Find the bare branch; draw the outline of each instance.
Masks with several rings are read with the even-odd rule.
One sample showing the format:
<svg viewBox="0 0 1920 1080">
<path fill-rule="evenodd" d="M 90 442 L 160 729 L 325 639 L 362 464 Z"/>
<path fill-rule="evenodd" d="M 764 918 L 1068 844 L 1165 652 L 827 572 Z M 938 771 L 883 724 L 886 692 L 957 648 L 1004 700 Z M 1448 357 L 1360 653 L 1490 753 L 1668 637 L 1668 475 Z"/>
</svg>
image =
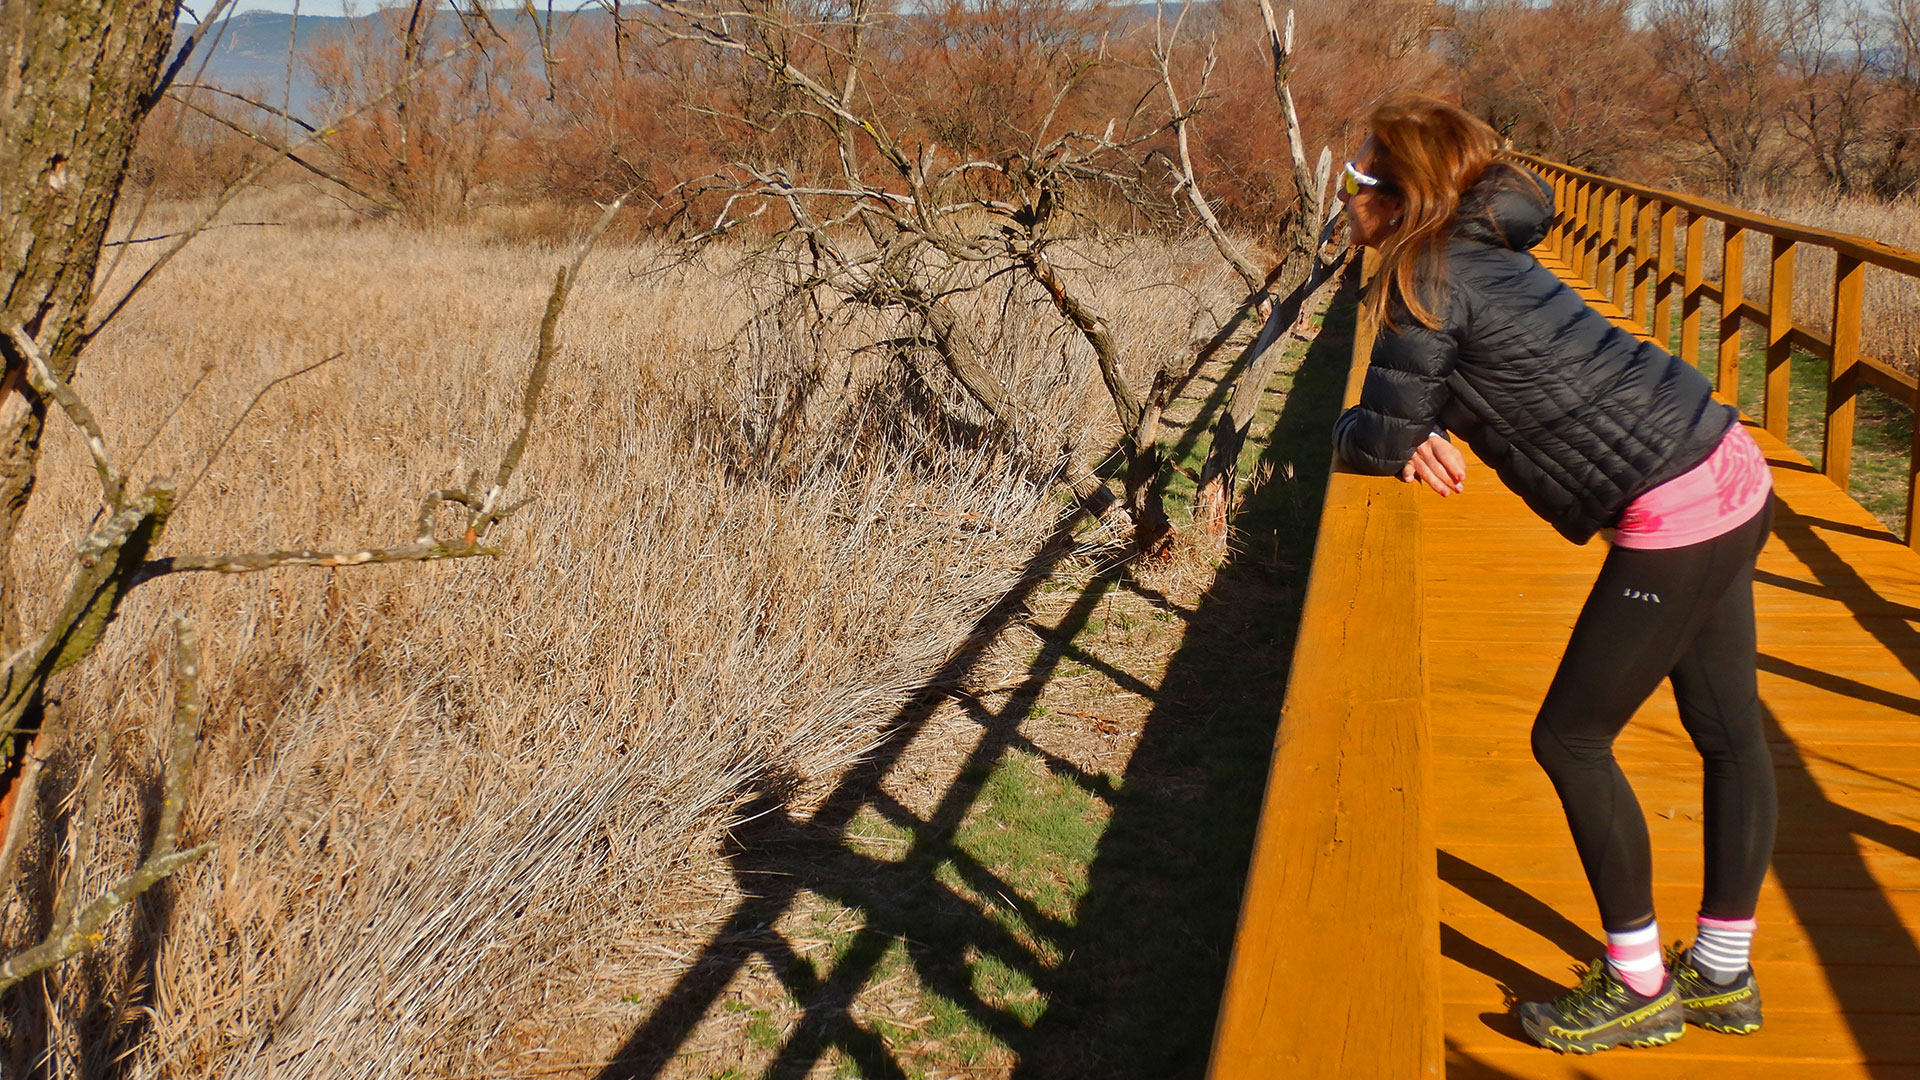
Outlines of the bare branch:
<svg viewBox="0 0 1920 1080">
<path fill-rule="evenodd" d="M 1294 11 L 1289 7 L 1283 30 L 1277 27 L 1270 0 L 1259 0 L 1272 54 L 1274 88 L 1284 113 L 1299 207 L 1305 222 L 1302 228 L 1306 236 L 1310 236 L 1320 218 L 1320 191 L 1312 187 L 1312 177 L 1307 164 L 1299 120 L 1290 86 L 1293 62 Z"/>
<path fill-rule="evenodd" d="M 1180 178 L 1176 186 L 1175 197 L 1184 194 L 1190 206 L 1220 253 L 1250 291 L 1263 291 L 1263 276 L 1229 239 L 1200 188 L 1191 157 L 1189 141 L 1189 122 L 1192 112 L 1183 107 L 1173 82 L 1171 58 L 1172 46 L 1189 5 L 1183 4 L 1172 33 L 1166 41 L 1156 46 L 1155 57 L 1161 77 L 1161 84 L 1169 103 L 1172 116 L 1169 124 L 1175 135 Z M 1196 102 L 1205 96 L 1207 81 L 1214 67 L 1215 53 L 1210 49 Z"/>
<path fill-rule="evenodd" d="M 147 237 L 129 238 L 103 242 L 102 247 L 115 247 L 142 244 L 177 238 L 186 233 L 167 233 Z M 253 221 L 249 222 L 231 222 L 208 226 L 201 231 L 211 231 L 215 229 L 238 227 L 277 227 L 284 226 L 284 222 Z"/>
<path fill-rule="evenodd" d="M 187 572 L 250 573 L 290 566 L 315 566 L 332 568 L 382 563 L 426 561 L 500 555 L 499 548 L 468 541 L 440 541 L 431 539 L 381 548 L 333 551 L 302 549 L 211 555 L 188 555 L 170 556 L 147 561 L 139 575 L 139 582 L 170 574 Z"/>
<path fill-rule="evenodd" d="M 42 724 L 29 745 L 19 774 L 8 793 L 5 801 L 0 803 L 0 816 L 5 816 L 4 842 L 0 842 L 0 889 L 12 879 L 14 865 L 35 815 L 39 784 L 53 743 L 61 734 L 59 721 L 60 707 L 58 701 L 49 701 L 44 704 Z"/>
<path fill-rule="evenodd" d="M 173 87 L 170 96 L 184 104 L 189 104 L 181 95 L 183 91 L 199 90 L 232 98 L 255 109 L 297 126 L 309 133 L 318 134 L 318 129 L 305 120 L 287 111 L 255 98 L 217 85 L 198 83 L 183 83 Z"/>
<path fill-rule="evenodd" d="M 235 418 L 209 454 L 201 469 L 180 493 L 176 505 L 189 497 L 220 457 L 228 443 L 253 410 L 270 391 L 282 384 L 311 372 L 345 355 L 344 353 L 336 353 L 271 380 L 261 388 Z"/>
<path fill-rule="evenodd" d="M 175 700 L 170 755 L 166 773 L 163 802 L 153 850 L 154 855 L 167 856 L 175 851 L 187 789 L 194 771 L 201 732 L 203 711 L 200 689 L 200 653 L 197 633 L 188 618 L 180 617 L 175 619 Z"/>
<path fill-rule="evenodd" d="M 222 16 L 234 0 L 216 0 L 205 17 L 201 19 L 192 33 L 151 91 L 146 95 L 141 112 L 145 113 L 170 88 L 180 72 L 199 47 L 209 30 L 216 25 L 223 25 Z"/>
<path fill-rule="evenodd" d="M 518 467 L 526 448 L 548 372 L 557 350 L 557 327 L 583 263 L 594 248 L 623 204 L 624 196 L 607 205 L 599 219 L 586 236 L 571 264 L 559 271 L 540 326 L 538 343 L 522 398 L 521 425 L 502 460 L 493 484 L 484 497 L 482 506 L 470 515 L 465 540 L 468 545 L 485 536 L 498 517 L 496 510 L 497 500 Z"/>
<path fill-rule="evenodd" d="M 124 499 L 126 476 L 114 467 L 110 459 L 103 434 L 95 416 L 81 398 L 55 375 L 37 343 L 17 321 L 5 328 L 6 334 L 27 359 L 26 376 L 31 386 L 40 394 L 56 401 L 83 437 L 101 480 L 102 500 L 110 512 L 119 510 Z"/>
<path fill-rule="evenodd" d="M 316 176 L 333 183 L 387 211 L 397 213 L 402 211 L 400 204 L 384 199 L 296 152 L 293 148 L 281 145 L 263 134 L 237 122 L 216 111 L 188 99 L 176 98 L 183 106 L 224 126 Z M 190 237 L 192 233 L 180 233 L 173 235 Z"/>
<path fill-rule="evenodd" d="M 99 943 L 98 929 L 107 919 L 161 881 L 203 857 L 217 846 L 209 842 L 183 852 L 151 857 L 104 892 L 75 918 L 58 926 L 39 944 L 0 963 L 0 993 L 30 976 L 91 949 Z"/>
</svg>

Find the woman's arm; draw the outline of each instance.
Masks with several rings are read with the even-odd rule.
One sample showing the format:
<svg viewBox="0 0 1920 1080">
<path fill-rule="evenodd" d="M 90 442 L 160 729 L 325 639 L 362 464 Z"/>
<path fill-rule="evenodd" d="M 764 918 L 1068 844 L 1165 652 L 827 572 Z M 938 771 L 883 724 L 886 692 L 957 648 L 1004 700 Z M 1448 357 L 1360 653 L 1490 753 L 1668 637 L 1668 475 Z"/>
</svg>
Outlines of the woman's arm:
<svg viewBox="0 0 1920 1080">
<path fill-rule="evenodd" d="M 1426 328 L 1402 312 L 1396 330 L 1382 330 L 1376 340 L 1359 402 L 1340 416 L 1334 428 L 1335 450 L 1351 468 L 1378 475 L 1400 474 L 1427 440 L 1439 430 L 1438 418 L 1450 394 L 1445 382 L 1458 362 L 1458 344 L 1449 332 Z"/>
</svg>

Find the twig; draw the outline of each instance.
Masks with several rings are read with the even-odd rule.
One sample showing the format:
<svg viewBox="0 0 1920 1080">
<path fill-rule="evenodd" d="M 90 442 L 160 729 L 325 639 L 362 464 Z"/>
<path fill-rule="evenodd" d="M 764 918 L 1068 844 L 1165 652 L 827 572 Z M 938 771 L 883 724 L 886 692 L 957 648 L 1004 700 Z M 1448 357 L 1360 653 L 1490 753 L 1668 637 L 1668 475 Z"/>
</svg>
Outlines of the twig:
<svg viewBox="0 0 1920 1080">
<path fill-rule="evenodd" d="M 318 129 L 308 122 L 283 109 L 241 93 L 223 87 L 200 83 L 183 83 L 172 88 L 175 98 L 185 104 L 185 100 L 178 96 L 181 91 L 200 90 L 229 97 L 258 110 L 298 126 L 309 133 L 318 133 Z"/>
<path fill-rule="evenodd" d="M 190 496 L 220 457 L 231 438 L 253 410 L 270 391 L 282 384 L 311 372 L 345 355 L 341 351 L 271 380 L 261 388 L 235 418 L 213 449 L 197 474 L 180 493 L 176 501 L 176 506 Z"/>
<path fill-rule="evenodd" d="M 516 470 L 526 449 L 542 392 L 557 349 L 557 327 L 580 269 L 624 203 L 624 195 L 606 206 L 600 218 L 586 236 L 571 264 L 559 271 L 540 326 L 538 344 L 522 398 L 521 425 L 502 460 L 493 484 L 484 497 L 481 506 L 470 514 L 465 542 L 471 544 L 484 537 L 498 519 L 497 500 Z"/>
<path fill-rule="evenodd" d="M 155 242 L 176 238 L 187 233 L 179 232 L 136 238 L 130 238 L 103 242 L 102 247 L 116 247 Z M 277 227 L 284 226 L 284 222 L 251 221 L 222 223 L 205 227 L 202 231 L 210 231 L 214 229 L 236 227 Z"/>
<path fill-rule="evenodd" d="M 17 321 L 6 327 L 6 332 L 27 359 L 26 376 L 31 386 L 39 393 L 56 401 L 83 436 L 101 481 L 103 501 L 110 512 L 118 511 L 123 504 L 126 476 L 114 468 L 110 459 L 103 434 L 94 415 L 81 398 L 55 375 L 36 342 Z"/>
</svg>

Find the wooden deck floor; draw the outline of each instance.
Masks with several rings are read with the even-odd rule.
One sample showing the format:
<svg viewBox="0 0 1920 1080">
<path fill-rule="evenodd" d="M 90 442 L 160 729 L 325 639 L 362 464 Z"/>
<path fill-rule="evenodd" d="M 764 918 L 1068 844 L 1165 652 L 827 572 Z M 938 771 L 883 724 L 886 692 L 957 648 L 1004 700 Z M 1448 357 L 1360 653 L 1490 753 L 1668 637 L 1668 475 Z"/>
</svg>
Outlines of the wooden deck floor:
<svg viewBox="0 0 1920 1080">
<path fill-rule="evenodd" d="M 1571 964 L 1599 956 L 1598 920 L 1555 796 L 1529 753 L 1528 729 L 1605 548 L 1565 544 L 1475 461 L 1463 496 L 1421 499 L 1425 669 L 1429 677 L 1435 828 L 1439 852 L 1443 1011 L 1448 1075 L 1467 1077 L 1920 1077 L 1920 559 L 1782 442 L 1755 431 L 1774 466 L 1778 503 L 1774 537 L 1760 559 L 1756 588 L 1761 696 L 1767 709 L 1782 807 L 1774 867 L 1761 898 L 1755 959 L 1766 1004 L 1765 1030 L 1736 1038 L 1693 1029 L 1669 1047 L 1563 1059 L 1523 1041 L 1507 1002 L 1549 995 L 1569 981 Z M 1665 938 L 1691 938 L 1701 871 L 1699 765 L 1664 688 L 1626 730 L 1617 751 L 1648 816 L 1655 852 L 1656 900 Z"/>
</svg>

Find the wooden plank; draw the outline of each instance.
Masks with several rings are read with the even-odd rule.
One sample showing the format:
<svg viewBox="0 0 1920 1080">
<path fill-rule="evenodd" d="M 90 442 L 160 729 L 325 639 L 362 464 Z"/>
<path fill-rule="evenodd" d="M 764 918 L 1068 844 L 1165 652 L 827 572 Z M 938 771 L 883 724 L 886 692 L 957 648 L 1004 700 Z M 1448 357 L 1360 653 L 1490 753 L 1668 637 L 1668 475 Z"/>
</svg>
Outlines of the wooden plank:
<svg viewBox="0 0 1920 1080">
<path fill-rule="evenodd" d="M 1433 872 L 1425 679 L 1420 645 L 1419 516 L 1412 486 L 1336 468 L 1329 485 L 1207 1074 L 1213 1080 L 1245 1080 L 1278 1076 L 1406 1077 L 1440 1075 L 1443 1052 L 1439 999 L 1438 882 Z M 1364 318 L 1354 346 L 1356 370 L 1370 351 L 1372 333 Z M 1354 611 L 1378 613 L 1380 618 L 1352 619 Z M 1371 1023 L 1384 1011 L 1395 1023 Z M 1349 379 L 1349 401 L 1359 380 Z"/>
<path fill-rule="evenodd" d="M 1818 883 L 1821 888 L 1920 889 L 1920 862 L 1907 853 L 1881 849 L 1866 851 L 1776 851 L 1772 865 L 1774 879 Z M 1522 885 L 1545 880 L 1581 881 L 1584 877 L 1571 842 L 1519 844 L 1511 839 L 1446 839 L 1441 848 L 1459 860 Z M 1687 858 L 1698 858 L 1698 838 L 1672 848 L 1654 843 L 1656 866 L 1680 867 Z M 1443 790 L 1445 780 L 1437 779 Z"/>
</svg>

